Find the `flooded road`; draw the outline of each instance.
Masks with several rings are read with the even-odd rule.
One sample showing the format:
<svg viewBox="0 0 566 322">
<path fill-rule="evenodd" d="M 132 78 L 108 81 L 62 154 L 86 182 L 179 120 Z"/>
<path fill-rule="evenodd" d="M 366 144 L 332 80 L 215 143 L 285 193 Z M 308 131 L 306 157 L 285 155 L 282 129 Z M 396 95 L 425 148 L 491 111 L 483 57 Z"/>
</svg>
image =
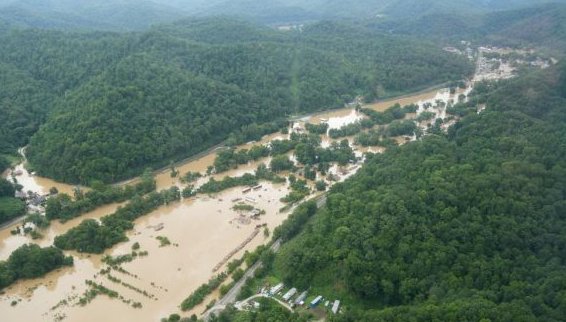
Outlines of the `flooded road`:
<svg viewBox="0 0 566 322">
<path fill-rule="evenodd" d="M 139 242 L 141 251 L 147 251 L 148 255 L 121 265 L 127 273 L 114 271 L 110 274 L 125 284 L 113 282 L 99 271 L 107 266 L 101 262 L 101 255 L 88 255 L 65 252 L 75 257 L 75 265 L 52 273 L 43 278 L 15 283 L 0 296 L 0 308 L 4 321 L 51 321 L 55 320 L 78 321 L 114 321 L 118 317 L 122 320 L 155 321 L 179 310 L 178 306 L 188 295 L 214 275 L 212 269 L 244 241 L 253 234 L 257 225 L 266 224 L 271 232 L 287 217 L 288 213 L 279 213 L 279 209 L 285 205 L 278 200 L 289 192 L 287 186 L 262 182 L 262 188 L 243 195 L 242 188 L 234 188 L 213 196 L 201 195 L 157 210 L 137 220 L 133 231 L 128 234 L 129 241 L 117 245 L 106 253 L 114 256 L 130 253 L 133 243 Z M 44 231 L 42 239 L 34 240 L 27 236 L 11 235 L 10 228 L 0 231 L 0 259 L 6 259 L 14 249 L 31 241 L 42 246 L 52 245 L 55 236 L 63 234 L 86 218 L 100 218 L 115 211 L 120 204 L 111 204 L 97 209 L 64 224 L 54 222 Z M 337 128 L 360 120 L 366 116 L 351 107 L 304 117 L 300 123 L 308 122 L 313 123 L 327 122 L 331 128 Z M 419 104 L 419 113 L 423 108 L 424 104 L 453 99 L 459 94 L 451 95 L 446 90 L 428 92 L 373 104 L 367 107 L 382 111 L 394 104 Z M 84 307 L 76 304 L 87 287 L 85 280 L 90 280 L 116 291 L 126 299 L 141 303 L 142 307 L 137 309 L 119 300 L 100 295 Z M 25 188 L 45 192 L 54 185 L 61 192 L 72 194 L 73 186 L 61 185 L 47 179 L 21 174 L 17 180 Z M 174 167 L 182 176 L 189 171 L 204 174 L 216 157 L 216 151 Z M 257 220 L 241 215 L 232 209 L 237 198 L 267 213 Z M 268 163 L 270 159 L 265 158 L 213 176 L 219 180 L 226 176 L 239 176 L 245 173 L 253 173 L 260 163 Z M 157 190 L 163 190 L 173 185 L 184 187 L 179 178 L 171 178 L 169 168 L 156 174 Z M 262 230 L 230 259 L 240 258 L 245 250 L 252 250 L 268 241 Z M 341 181 L 354 174 L 361 165 L 349 165 L 343 168 L 334 166 L 330 169 Z M 266 144 L 276 139 L 287 139 L 290 135 L 278 133 L 264 137 L 261 141 L 240 145 L 238 149 L 248 149 L 255 145 Z M 356 155 L 361 158 L 364 152 L 383 152 L 383 147 L 354 147 Z M 172 244 L 161 248 L 157 236 L 167 237 Z M 323 146 L 329 146 L 332 140 L 324 135 Z M 205 177 L 198 180 L 197 185 L 208 181 L 210 177 Z M 446 112 L 439 109 L 438 116 Z M 133 180 L 125 184 L 131 184 L 137 181 Z M 146 296 L 138 291 L 146 291 Z M 12 301 L 18 302 L 14 307 Z"/>
<path fill-rule="evenodd" d="M 6 178 L 13 183 L 12 174 L 13 172 L 16 182 L 24 187 L 22 190 L 27 193 L 27 191 L 31 191 L 37 193 L 41 195 L 48 194 L 50 189 L 53 187 L 57 189 L 59 192 L 68 194 L 72 196 L 75 186 L 54 181 L 54 180 L 46 178 L 33 175 L 26 170 L 23 163 L 16 165 L 13 171 L 8 171 L 6 174 Z"/>
<path fill-rule="evenodd" d="M 410 95 L 399 98 L 390 99 L 371 104 L 365 105 L 364 107 L 373 109 L 380 112 L 384 111 L 393 105 L 398 104 L 402 106 L 413 104 L 418 104 L 424 101 L 433 100 L 443 89 L 439 90 L 437 89 L 432 90 L 416 94 L 417 95 Z"/>
</svg>

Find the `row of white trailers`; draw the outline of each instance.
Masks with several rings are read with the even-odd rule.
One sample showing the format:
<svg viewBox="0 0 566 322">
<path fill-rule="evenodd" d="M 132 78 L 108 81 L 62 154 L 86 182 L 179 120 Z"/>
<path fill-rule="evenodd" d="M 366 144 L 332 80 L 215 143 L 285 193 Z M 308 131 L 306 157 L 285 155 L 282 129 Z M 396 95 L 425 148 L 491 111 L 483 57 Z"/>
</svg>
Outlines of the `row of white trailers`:
<svg viewBox="0 0 566 322">
<path fill-rule="evenodd" d="M 298 293 L 297 289 L 293 287 L 285 293 L 282 297 L 284 301 L 288 302 Z M 303 305 L 308 293 L 307 291 L 304 291 L 292 302 L 296 305 Z M 284 288 L 284 283 L 280 283 L 271 288 L 269 292 L 272 296 L 276 294 Z M 310 307 L 313 308 L 317 306 L 324 298 L 320 295 L 310 302 Z M 340 301 L 336 299 L 333 303 L 331 310 L 334 314 L 337 314 L 340 307 Z"/>
<path fill-rule="evenodd" d="M 312 308 L 316 307 L 321 301 L 322 303 L 323 297 L 320 295 L 319 294 L 312 302 L 311 300 L 310 307 Z M 340 302 L 339 300 L 335 300 L 333 303 L 332 307 L 331 309 L 332 313 L 337 314 L 340 307 Z"/>
</svg>

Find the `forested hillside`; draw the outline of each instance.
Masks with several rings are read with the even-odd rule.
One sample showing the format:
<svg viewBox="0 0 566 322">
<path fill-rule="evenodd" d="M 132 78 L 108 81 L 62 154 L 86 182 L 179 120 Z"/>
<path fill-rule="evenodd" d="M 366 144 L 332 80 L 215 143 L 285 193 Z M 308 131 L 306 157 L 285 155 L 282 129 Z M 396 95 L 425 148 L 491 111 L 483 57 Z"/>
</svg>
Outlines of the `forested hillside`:
<svg viewBox="0 0 566 322">
<path fill-rule="evenodd" d="M 491 43 L 514 46 L 537 46 L 551 48 L 563 52 L 566 47 L 566 4 L 547 4 L 537 6 L 506 11 L 488 12 L 460 10 L 448 14 L 442 10 L 430 11 L 413 19 L 395 19 L 373 20 L 368 23 L 380 30 L 386 30 L 392 33 L 417 36 L 453 42 L 464 39 L 486 44 Z"/>
<path fill-rule="evenodd" d="M 85 34 L 67 34 L 56 32 L 33 30 L 0 32 L 0 71 L 0 77 L 3 85 L 0 89 L 0 154 L 15 154 L 17 148 L 27 144 L 31 136 L 45 120 L 50 111 L 54 108 L 56 100 L 64 96 L 91 78 L 99 74 L 108 66 L 131 52 L 131 44 L 135 41 L 135 37 L 127 37 L 116 34 L 99 33 Z"/>
<path fill-rule="evenodd" d="M 566 198 L 566 64 L 560 68 L 478 89 L 471 107 L 478 103 L 487 103 L 487 109 L 480 114 L 473 112 L 450 130 L 447 135 L 432 135 L 418 141 L 372 156 L 353 178 L 334 187 L 328 195 L 327 205 L 315 215 L 300 235 L 285 245 L 275 259 L 273 274 L 283 279 L 286 284 L 344 301 L 344 313 L 330 318 L 335 321 L 562 321 L 566 313 L 566 252 Z M 236 321 L 233 315 L 221 321 Z"/>
<path fill-rule="evenodd" d="M 146 29 L 155 24 L 170 22 L 186 16 L 175 8 L 145 0 L 98 0 L 94 1 L 86 0 L 15 0 L 5 4 L 0 3 L 0 19 L 16 27 L 50 29 L 113 30 L 117 31 L 138 30 Z"/>
<path fill-rule="evenodd" d="M 14 198 L 15 190 L 12 184 L 8 181 L 0 177 L 0 225 L 17 217 L 24 215 L 26 210 L 26 206 L 24 202 L 16 198 Z M 0 169 L 2 169 L 2 165 L 0 161 Z"/>
<path fill-rule="evenodd" d="M 565 3 L 565 0 L 484 0 L 480 1 L 466 0 L 451 1 L 441 0 L 354 0 L 350 1 L 332 0 L 191 0 L 184 1 L 175 0 L 5 0 L 0 2 L 0 19 L 15 27 L 69 30 L 112 30 L 116 31 L 145 30 L 153 25 L 172 22 L 187 17 L 215 17 L 227 15 L 272 25 L 310 23 L 323 20 L 348 19 L 372 19 L 376 17 L 404 21 L 436 14 L 446 14 L 446 19 L 455 14 L 483 14 L 495 11 L 511 10 L 551 3 Z"/>
<path fill-rule="evenodd" d="M 198 6 L 197 15 L 204 16 L 223 14 L 243 17 L 264 23 L 273 24 L 296 23 L 324 19 L 369 19 L 377 17 L 406 20 L 438 13 L 451 15 L 464 13 L 471 14 L 483 14 L 495 11 L 517 9 L 550 3 L 564 2 L 564 0 L 486 0 L 482 1 L 464 0 L 453 1 L 439 0 L 354 0 L 350 1 L 330 0 L 218 0 Z M 171 3 L 166 0 L 155 0 L 164 3 Z M 180 6 L 189 9 L 190 5 Z M 181 5 L 175 2 L 175 5 Z"/>
<path fill-rule="evenodd" d="M 26 143 L 44 120 L 45 124 L 33 138 L 27 151 L 29 159 L 39 173 L 62 181 L 88 183 L 94 179 L 111 182 L 140 174 L 147 166 L 158 167 L 199 152 L 234 135 L 232 144 L 257 139 L 264 134 L 278 130 L 271 122 L 285 119 L 288 115 L 341 106 L 361 94 L 368 99 L 399 93 L 469 76 L 473 69 L 472 64 L 463 58 L 448 54 L 432 44 L 402 37 L 393 37 L 349 24 L 326 22 L 305 27 L 302 32 L 281 32 L 265 27 L 228 19 L 187 21 L 156 28 L 144 33 L 121 34 L 105 33 L 66 33 L 50 31 L 14 31 L 1 34 L 0 60 L 10 72 L 3 76 L 7 83 L 27 85 L 3 89 L 0 98 L 12 104 L 2 106 L 8 117 L 0 120 L 7 139 L 2 146 L 4 152 L 9 152 Z M 14 103 L 14 94 L 24 91 L 32 95 L 19 95 Z"/>
</svg>

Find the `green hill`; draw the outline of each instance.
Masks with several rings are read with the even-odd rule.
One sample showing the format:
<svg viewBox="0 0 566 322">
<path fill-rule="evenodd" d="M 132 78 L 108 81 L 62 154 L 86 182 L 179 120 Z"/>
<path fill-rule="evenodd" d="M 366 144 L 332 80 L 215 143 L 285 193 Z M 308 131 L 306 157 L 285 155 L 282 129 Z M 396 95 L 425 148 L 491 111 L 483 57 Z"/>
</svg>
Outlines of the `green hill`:
<svg viewBox="0 0 566 322">
<path fill-rule="evenodd" d="M 0 6 L 0 19 L 4 20 L 14 26 L 27 28 L 58 29 L 135 30 L 146 29 L 152 25 L 176 20 L 186 16 L 174 8 L 157 4 L 151 1 L 139 0 L 99 0 L 95 1 L 79 0 L 19 0 Z"/>
<path fill-rule="evenodd" d="M 555 69 L 500 83 L 476 92 L 474 102 L 487 102 L 487 109 L 480 114 L 472 113 L 451 129 L 447 135 L 433 135 L 371 157 L 354 177 L 334 187 L 329 193 L 326 206 L 316 214 L 299 235 L 283 246 L 275 258 L 272 274 L 282 279 L 287 285 L 309 290 L 310 295 L 321 294 L 329 299 L 341 299 L 344 307 L 343 314 L 331 317 L 332 321 L 561 321 L 565 315 L 566 266 L 563 260 L 566 247 L 566 227 L 564 195 L 566 191 L 566 88 L 566 64 Z M 223 321 L 235 321 L 234 315 L 244 314 L 229 312 Z"/>
<path fill-rule="evenodd" d="M 130 177 L 141 172 L 147 166 L 157 167 L 191 155 L 223 141 L 232 135 L 232 143 L 258 139 L 264 133 L 277 130 L 267 123 L 280 120 L 291 114 L 341 106 L 359 94 L 370 98 L 389 93 L 396 93 L 460 78 L 470 74 L 474 67 L 462 58 L 447 54 L 429 43 L 392 37 L 350 25 L 327 23 L 316 24 L 299 32 L 286 33 L 233 20 L 217 19 L 184 22 L 171 27 L 159 27 L 145 33 L 131 35 L 95 34 L 91 37 L 87 34 L 47 33 L 60 48 L 50 48 L 45 40 L 45 51 L 34 52 L 35 60 L 51 57 L 53 51 L 63 51 L 62 55 L 53 55 L 53 62 L 42 68 L 29 60 L 32 56 L 12 57 L 8 46 L 4 55 L 14 64 L 42 80 L 52 79 L 50 86 L 60 94 L 45 124 L 33 138 L 27 152 L 29 159 L 39 173 L 62 181 L 87 183 L 94 179 L 110 182 Z M 85 42 L 65 53 L 67 43 Z M 17 46 L 24 41 L 16 36 L 9 43 Z"/>
<path fill-rule="evenodd" d="M 491 43 L 508 46 L 540 46 L 562 51 L 566 48 L 566 5 L 549 4 L 521 9 L 483 13 L 463 10 L 448 14 L 440 11 L 418 16 L 414 19 L 406 20 L 397 19 L 375 20 L 367 23 L 378 30 L 387 31 L 394 34 L 402 34 L 452 42 L 464 39 L 486 44 Z"/>
<path fill-rule="evenodd" d="M 373 18 L 377 16 L 403 20 L 413 20 L 420 17 L 438 14 L 460 15 L 467 14 L 484 14 L 496 11 L 512 10 L 552 3 L 566 3 L 564 0 L 487 0 L 483 1 L 463 0 L 454 1 L 438 0 L 359 0 L 351 1 L 329 0 L 307 0 L 303 1 L 293 0 L 220 0 L 207 5 L 200 5 L 198 14 L 202 16 L 231 15 L 253 19 L 260 22 L 278 24 L 309 21 L 324 19 L 364 19 Z"/>
</svg>

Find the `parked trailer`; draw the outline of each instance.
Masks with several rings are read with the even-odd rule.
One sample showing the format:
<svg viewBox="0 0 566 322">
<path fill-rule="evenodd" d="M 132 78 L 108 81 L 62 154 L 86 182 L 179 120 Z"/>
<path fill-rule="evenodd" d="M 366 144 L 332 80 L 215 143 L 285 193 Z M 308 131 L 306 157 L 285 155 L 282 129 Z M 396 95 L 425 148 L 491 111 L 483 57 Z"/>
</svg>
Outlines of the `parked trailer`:
<svg viewBox="0 0 566 322">
<path fill-rule="evenodd" d="M 337 314 L 338 311 L 340 306 L 340 302 L 339 300 L 335 300 L 333 304 L 332 309 L 331 309 L 334 314 Z"/>
<path fill-rule="evenodd" d="M 282 298 L 283 298 L 284 301 L 288 301 L 297 293 L 297 289 L 295 288 L 291 288 L 288 292 L 284 294 Z"/>
<path fill-rule="evenodd" d="M 284 285 L 283 283 L 280 283 L 275 286 L 271 288 L 269 293 L 272 295 L 274 295 L 279 292 L 279 291 L 283 289 Z"/>
<path fill-rule="evenodd" d="M 317 296 L 312 302 L 311 300 L 310 307 L 312 308 L 316 307 L 322 300 L 324 298 L 321 295 Z"/>
<path fill-rule="evenodd" d="M 302 305 L 302 301 L 303 303 L 306 298 L 308 293 L 307 291 L 303 291 L 295 300 L 295 305 Z"/>
</svg>

